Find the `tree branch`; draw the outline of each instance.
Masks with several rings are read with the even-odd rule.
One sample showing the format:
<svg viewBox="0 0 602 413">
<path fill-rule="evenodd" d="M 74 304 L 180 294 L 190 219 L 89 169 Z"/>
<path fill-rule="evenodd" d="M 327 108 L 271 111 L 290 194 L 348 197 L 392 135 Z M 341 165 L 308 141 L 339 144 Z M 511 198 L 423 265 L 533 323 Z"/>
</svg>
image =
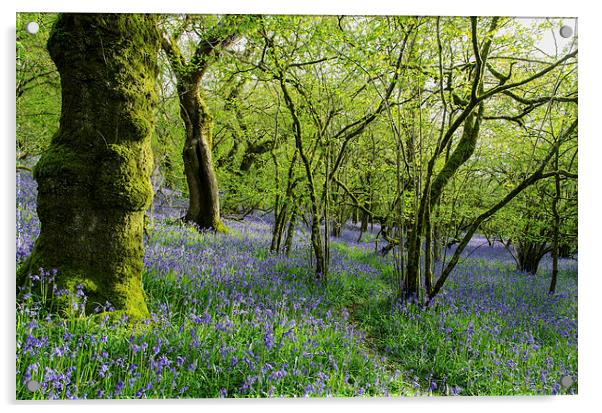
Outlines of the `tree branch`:
<svg viewBox="0 0 602 413">
<path fill-rule="evenodd" d="M 524 190 L 538 181 L 559 174 L 559 171 L 544 173 L 543 170 L 551 159 L 557 149 L 564 140 L 573 134 L 577 127 L 577 120 L 575 120 L 558 140 L 541 163 L 537 170 L 525 179 L 501 200 L 493 206 L 473 220 L 466 230 L 467 231 L 449 263 L 446 265 L 429 296 L 429 300 L 435 297 L 440 290 L 453 269 L 454 269 L 464 249 L 476 231 L 482 223 L 496 212 L 502 208 Z"/>
</svg>

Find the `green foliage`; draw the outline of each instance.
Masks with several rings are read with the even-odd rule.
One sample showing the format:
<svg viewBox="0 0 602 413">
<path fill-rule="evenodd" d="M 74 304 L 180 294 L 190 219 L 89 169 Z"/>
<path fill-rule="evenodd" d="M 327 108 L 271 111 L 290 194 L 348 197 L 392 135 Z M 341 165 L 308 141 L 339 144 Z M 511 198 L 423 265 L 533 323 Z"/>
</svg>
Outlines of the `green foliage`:
<svg viewBox="0 0 602 413">
<path fill-rule="evenodd" d="M 46 150 L 52 136 L 58 128 L 61 102 L 60 91 L 60 79 L 55 67 L 46 50 L 46 45 L 52 25 L 56 19 L 56 14 L 40 13 L 17 13 L 16 72 L 16 141 L 17 157 L 27 164 L 32 165 L 28 158 L 38 156 Z M 26 24 L 32 21 L 38 22 L 40 29 L 37 34 L 30 34 L 25 31 Z"/>
<path fill-rule="evenodd" d="M 419 207 L 426 188 L 433 184 L 438 197 L 430 214 L 436 244 L 459 241 L 475 218 L 505 197 L 539 166 L 577 115 L 577 63 L 574 57 L 539 78 L 487 97 L 482 114 L 476 108 L 453 130 L 445 147 L 440 142 L 471 101 L 476 59 L 471 39 L 492 44 L 478 94 L 526 80 L 552 65 L 576 43 L 547 57 L 537 50 L 544 31 L 554 29 L 560 20 L 538 20 L 531 26 L 516 18 L 500 18 L 497 29 L 488 34 L 492 18 L 478 18 L 473 33 L 470 19 L 458 17 L 214 16 L 163 16 L 158 26 L 176 40 L 180 64 L 169 64 L 164 53 L 158 56 L 161 98 L 152 140 L 156 187 L 166 186 L 188 195 L 181 150 L 185 133 L 179 99 L 186 82 L 178 90 L 177 79 L 189 81 L 194 74 L 204 76 L 199 93 L 203 115 L 211 114 L 210 141 L 220 188 L 220 202 L 225 213 L 244 214 L 255 208 L 277 213 L 287 206 L 296 206 L 301 227 L 313 206 L 316 217 L 344 222 L 365 212 L 385 230 L 377 236 L 395 242 L 420 222 Z M 496 314 L 454 314 L 448 318 L 449 325 L 438 325 L 439 308 L 431 308 L 432 314 L 418 318 L 419 307 L 393 312 L 394 302 L 388 295 L 399 280 L 400 267 L 333 241 L 331 254 L 344 254 L 378 269 L 381 278 L 374 280 L 341 272 L 324 290 L 336 309 L 352 308 L 353 321 L 365 328 L 378 351 L 387 352 L 394 363 L 419 375 L 462 387 L 469 394 L 511 394 L 536 391 L 521 381 L 534 379 L 531 369 L 513 366 L 512 377 L 493 359 L 477 358 L 459 341 L 470 325 L 479 332 L 478 354 L 495 351 L 502 357 L 511 357 L 486 327 L 504 323 Z M 112 151 L 104 162 L 78 162 L 74 154 L 60 146 L 47 149 L 60 113 L 59 79 L 44 46 L 54 14 L 17 14 L 17 149 L 19 158 L 46 153 L 35 169 L 36 176 L 80 175 L 90 184 L 85 172 L 100 165 L 101 202 L 142 210 L 148 206 L 148 184 L 142 179 L 129 179 L 136 168 L 150 174 L 150 165 L 107 142 Z M 554 183 L 551 177 L 529 187 L 481 225 L 480 232 L 492 239 L 550 245 Z M 175 324 L 187 334 L 193 331 L 211 346 L 221 344 L 224 338 L 186 322 L 184 301 L 175 284 L 188 282 L 175 273 L 161 281 L 145 273 L 146 287 L 154 310 L 167 301 L 174 308 L 164 334 L 174 334 Z M 563 176 L 559 203 L 561 244 L 575 253 L 577 229 L 577 180 Z M 534 325 L 533 335 L 542 346 L 526 363 L 543 369 L 545 353 L 560 357 L 571 352 L 565 339 L 541 325 Z M 194 372 L 176 379 L 198 383 L 189 393 L 214 395 L 234 384 L 226 376 L 212 371 Z M 558 145 L 558 169 L 576 175 L 578 164 L 576 137 L 570 136 Z M 147 103 L 141 100 L 126 121 L 130 134 L 150 134 L 154 124 L 143 113 Z M 261 339 L 242 316 L 234 320 L 241 336 L 230 342 L 239 358 L 244 350 L 237 344 Z M 119 333 L 110 344 L 110 350 L 139 362 Z M 286 277 L 310 281 L 307 267 L 276 267 Z M 224 48 L 199 57 L 194 54 L 207 38 L 224 42 Z M 183 249 L 209 242 L 204 234 L 188 234 Z M 36 37 L 23 32 L 23 24 L 31 19 L 40 22 L 42 29 Z M 331 330 L 319 336 L 324 349 L 339 339 Z M 277 389 L 283 394 L 298 394 L 302 389 L 289 382 Z M 510 328 L 499 331 L 503 346 L 513 347 Z M 236 43 L 224 41 L 234 26 L 244 33 Z M 155 86 L 150 76 L 141 76 L 140 87 L 148 92 Z M 168 374 L 155 396 L 170 395 Z M 332 385 L 344 396 L 350 392 L 342 378 Z M 164 233 L 158 243 L 176 242 L 179 234 Z M 256 260 L 271 259 L 267 247 L 256 251 Z M 124 86 L 119 95 L 126 99 L 139 90 Z M 464 140 L 478 116 L 479 133 Z M 219 365 L 216 349 L 202 356 Z M 507 262 L 496 266 L 506 277 L 511 271 Z M 316 197 L 312 199 L 307 185 L 311 176 Z M 301 146 L 307 157 L 307 166 L 298 158 Z M 245 379 L 235 371 L 235 385 Z M 331 177 L 327 171 L 335 164 L 338 169 Z M 576 273 L 561 273 L 561 278 L 576 277 Z M 212 294 L 203 288 L 199 300 Z M 253 395 L 265 395 L 260 385 Z M 353 355 L 358 372 L 362 362 Z M 543 171 L 556 168 L 550 161 Z M 390 97 L 383 100 L 391 83 Z M 191 344 L 184 339 L 181 349 Z M 283 84 L 289 95 L 286 102 Z"/>
<path fill-rule="evenodd" d="M 220 200 L 225 213 L 241 214 L 256 209 L 280 211 L 284 204 L 294 204 L 302 215 L 315 208 L 319 216 L 327 213 L 331 221 L 344 222 L 359 211 L 369 210 L 371 222 L 381 222 L 391 238 L 421 223 L 416 218 L 426 183 L 428 164 L 436 149 L 440 151 L 434 160 L 430 183 L 436 196 L 431 221 L 437 245 L 457 241 L 476 217 L 501 200 L 527 176 L 547 154 L 563 126 L 559 119 L 571 120 L 576 106 L 576 75 L 574 59 L 526 85 L 487 98 L 482 112 L 477 108 L 456 129 L 445 148 L 438 148 L 439 142 L 468 104 L 474 77 L 474 53 L 470 39 L 475 35 L 481 44 L 486 40 L 492 44 L 479 93 L 484 93 L 504 84 L 523 81 L 554 62 L 552 57 L 542 57 L 536 48 L 544 30 L 551 30 L 557 21 L 536 20 L 530 25 L 513 18 L 500 18 L 496 30 L 489 34 L 491 18 L 477 19 L 477 32 L 473 35 L 469 18 L 455 18 L 291 16 L 266 16 L 252 20 L 256 26 L 209 67 L 203 83 L 203 95 L 214 120 L 213 152 L 220 184 Z M 486 236 L 516 242 L 527 233 L 549 244 L 550 233 L 540 234 L 535 227 L 549 227 L 550 213 L 529 214 L 515 207 L 534 192 L 530 189 L 483 223 L 481 230 Z M 563 191 L 572 201 L 562 202 L 562 245 L 576 244 L 576 194 L 569 180 L 563 180 Z M 281 77 L 289 93 L 295 118 L 299 119 L 301 144 L 307 154 L 316 203 L 310 195 L 308 173 L 299 159 L 291 166 L 296 149 L 293 116 L 278 82 Z M 346 134 L 377 108 L 393 75 L 397 75 L 390 100 L 358 134 L 348 139 Z M 573 173 L 577 164 L 573 138 L 560 146 L 562 168 Z M 197 27 L 197 33 L 210 29 L 215 21 L 196 17 L 187 22 L 172 21 L 174 27 Z M 187 39 L 182 49 L 189 60 L 195 39 Z M 549 208 L 551 197 L 547 196 L 530 204 Z M 326 169 L 338 162 L 336 174 L 326 179 Z M 179 150 L 167 145 L 162 150 L 177 155 Z M 550 179 L 537 185 L 538 189 L 551 183 Z M 473 135 L 469 123 L 479 125 Z M 568 49 L 557 51 L 556 61 Z M 398 70 L 395 57 L 402 54 Z M 176 160 L 168 165 L 183 168 Z M 255 153 L 254 148 L 265 146 L 265 150 Z M 172 97 L 176 88 L 167 85 Z"/>
</svg>

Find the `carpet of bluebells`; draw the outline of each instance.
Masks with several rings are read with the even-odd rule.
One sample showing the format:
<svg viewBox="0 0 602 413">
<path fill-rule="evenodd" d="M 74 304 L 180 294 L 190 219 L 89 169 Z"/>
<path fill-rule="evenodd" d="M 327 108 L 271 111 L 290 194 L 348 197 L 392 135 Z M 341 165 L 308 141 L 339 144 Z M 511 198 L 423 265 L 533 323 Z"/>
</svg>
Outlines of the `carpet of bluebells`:
<svg viewBox="0 0 602 413">
<path fill-rule="evenodd" d="M 73 314 L 65 319 L 49 312 L 44 291 L 52 291 L 55 272 L 50 269 L 31 276 L 36 288 L 18 300 L 16 311 L 16 399 L 283 397 L 443 395 L 573 394 L 577 392 L 577 261 L 562 260 L 558 294 L 548 297 L 549 261 L 535 277 L 517 273 L 510 255 L 500 245 L 488 246 L 476 237 L 439 298 L 428 308 L 400 304 L 393 297 L 394 266 L 391 258 L 375 254 L 374 233 L 366 234 L 359 243 L 357 228 L 347 227 L 340 238 L 333 240 L 331 274 L 327 287 L 313 282 L 308 235 L 301 230 L 297 235 L 290 256 L 269 254 L 271 228 L 268 216 L 252 216 L 241 221 L 227 220 L 230 235 L 201 232 L 179 223 L 182 203 L 157 195 L 145 248 L 143 283 L 152 317 L 141 326 L 132 329 L 125 318 L 106 316 L 110 303 L 99 306 L 97 316 L 83 316 L 85 296 L 81 290 L 68 293 L 56 289 L 55 295 L 70 294 Z M 35 183 L 27 173 L 17 175 L 17 266 L 26 258 L 40 229 L 35 210 Z M 574 384 L 567 390 L 558 384 L 563 375 L 572 376 Z"/>
</svg>

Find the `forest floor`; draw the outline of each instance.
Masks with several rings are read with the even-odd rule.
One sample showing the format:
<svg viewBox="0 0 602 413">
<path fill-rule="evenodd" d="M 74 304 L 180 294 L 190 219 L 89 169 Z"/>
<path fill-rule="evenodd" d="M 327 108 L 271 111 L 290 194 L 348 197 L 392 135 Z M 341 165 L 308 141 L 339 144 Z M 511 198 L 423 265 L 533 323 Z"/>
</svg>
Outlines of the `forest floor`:
<svg viewBox="0 0 602 413">
<path fill-rule="evenodd" d="M 331 272 L 327 286 L 314 282 L 311 267 L 311 254 L 306 233 L 298 233 L 289 256 L 269 253 L 271 226 L 268 217 L 252 216 L 242 221 L 225 221 L 231 230 L 229 235 L 198 232 L 175 219 L 181 212 L 157 205 L 145 249 L 144 287 L 152 314 L 146 329 L 131 330 L 124 319 L 82 317 L 79 304 L 86 298 L 73 295 L 74 315 L 65 320 L 45 312 L 35 292 L 17 303 L 16 393 L 17 399 L 76 398 L 162 398 L 351 396 L 572 394 L 577 392 L 577 260 L 562 260 L 557 295 L 547 295 L 551 264 L 546 257 L 537 276 L 516 273 L 513 259 L 501 245 L 489 246 L 477 236 L 433 305 L 427 309 L 395 300 L 396 277 L 392 258 L 375 254 L 374 232 L 365 235 L 363 242 L 357 242 L 358 231 L 352 226 L 346 226 L 341 237 L 332 239 Z M 35 184 L 28 174 L 17 175 L 17 266 L 29 253 L 40 228 L 35 212 Z M 51 288 L 47 275 L 39 274 L 38 288 Z M 566 389 L 559 384 L 562 376 L 571 376 L 575 382 Z"/>
</svg>

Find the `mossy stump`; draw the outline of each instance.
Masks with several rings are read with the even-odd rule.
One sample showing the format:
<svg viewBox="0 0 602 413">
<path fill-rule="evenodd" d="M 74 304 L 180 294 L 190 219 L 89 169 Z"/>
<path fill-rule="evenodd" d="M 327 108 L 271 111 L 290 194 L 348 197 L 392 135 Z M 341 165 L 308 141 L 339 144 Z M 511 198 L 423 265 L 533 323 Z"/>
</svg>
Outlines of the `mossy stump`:
<svg viewBox="0 0 602 413">
<path fill-rule="evenodd" d="M 149 316 L 142 287 L 144 216 L 153 198 L 150 177 L 152 168 L 151 135 L 154 125 L 153 117 L 157 99 L 156 83 L 157 57 L 160 41 L 154 17 L 145 15 L 110 14 L 63 14 L 58 19 L 48 40 L 48 50 L 60 73 L 62 93 L 62 108 L 59 131 L 54 135 L 49 149 L 34 168 L 34 177 L 38 185 L 37 211 L 42 227 L 31 255 L 21 268 L 17 285 L 25 285 L 28 274 L 37 272 L 38 268 L 58 269 L 56 282 L 59 287 L 72 289 L 79 284 L 83 285 L 89 310 L 108 301 L 118 311 L 125 313 L 133 320 Z"/>
</svg>

